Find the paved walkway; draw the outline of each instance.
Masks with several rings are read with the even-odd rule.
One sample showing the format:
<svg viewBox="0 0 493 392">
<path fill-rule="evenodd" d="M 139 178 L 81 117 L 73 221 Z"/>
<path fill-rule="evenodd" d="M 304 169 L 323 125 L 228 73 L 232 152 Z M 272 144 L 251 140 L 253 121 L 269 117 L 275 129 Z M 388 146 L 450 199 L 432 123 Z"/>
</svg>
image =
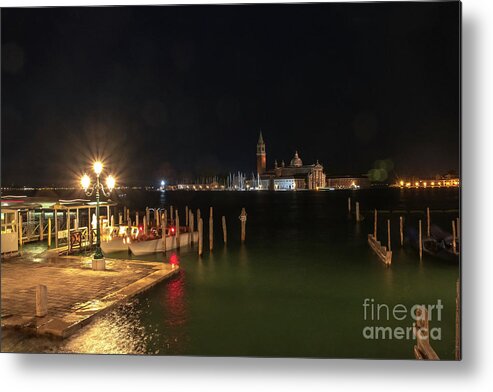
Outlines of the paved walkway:
<svg viewBox="0 0 493 392">
<path fill-rule="evenodd" d="M 178 268 L 172 268 L 169 264 L 131 260 L 106 259 L 106 271 L 98 272 L 92 270 L 90 258 L 84 257 L 57 257 L 45 259 L 15 257 L 1 260 L 1 314 L 2 328 L 18 328 L 41 334 L 48 334 L 65 337 L 89 322 L 93 317 L 108 310 L 117 304 L 178 272 Z M 48 315 L 44 317 L 35 317 L 35 293 L 37 284 L 47 285 L 48 295 Z"/>
</svg>

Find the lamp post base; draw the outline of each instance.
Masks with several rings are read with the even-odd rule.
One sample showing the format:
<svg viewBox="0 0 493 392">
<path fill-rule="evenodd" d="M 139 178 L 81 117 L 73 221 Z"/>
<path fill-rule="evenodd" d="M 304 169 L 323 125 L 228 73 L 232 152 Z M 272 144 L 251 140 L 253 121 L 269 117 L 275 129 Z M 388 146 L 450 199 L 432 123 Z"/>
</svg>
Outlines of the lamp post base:
<svg viewBox="0 0 493 392">
<path fill-rule="evenodd" d="M 105 259 L 103 258 L 98 258 L 100 259 L 93 258 L 92 261 L 92 269 L 95 271 L 105 271 Z"/>
</svg>

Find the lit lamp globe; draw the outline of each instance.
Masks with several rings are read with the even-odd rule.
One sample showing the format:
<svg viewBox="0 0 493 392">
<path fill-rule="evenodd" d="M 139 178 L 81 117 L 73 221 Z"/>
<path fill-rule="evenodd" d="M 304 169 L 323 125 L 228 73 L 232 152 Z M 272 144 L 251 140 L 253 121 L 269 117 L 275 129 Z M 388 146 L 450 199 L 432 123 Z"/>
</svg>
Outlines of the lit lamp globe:
<svg viewBox="0 0 493 392">
<path fill-rule="evenodd" d="M 98 177 L 101 173 L 103 169 L 103 165 L 101 161 L 95 161 L 93 167 L 94 171 Z"/>
<path fill-rule="evenodd" d="M 106 180 L 106 184 L 110 192 L 114 189 L 116 182 L 115 178 L 111 175 L 109 175 Z"/>
<path fill-rule="evenodd" d="M 81 178 L 81 186 L 86 192 L 89 187 L 91 182 L 90 177 L 86 174 L 84 174 Z"/>
</svg>

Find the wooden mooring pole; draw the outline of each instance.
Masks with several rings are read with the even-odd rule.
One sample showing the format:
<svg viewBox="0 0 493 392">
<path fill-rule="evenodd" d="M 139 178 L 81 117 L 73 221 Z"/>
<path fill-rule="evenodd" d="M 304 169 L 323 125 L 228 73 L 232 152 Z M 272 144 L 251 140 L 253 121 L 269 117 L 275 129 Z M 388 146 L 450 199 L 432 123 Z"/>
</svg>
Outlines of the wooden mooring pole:
<svg viewBox="0 0 493 392">
<path fill-rule="evenodd" d="M 145 215 L 143 218 L 143 230 L 145 235 L 147 235 L 148 230 L 147 223 L 147 218 Z"/>
<path fill-rule="evenodd" d="M 198 218 L 198 255 L 201 256 L 203 251 L 203 221 L 201 217 L 199 220 Z"/>
<path fill-rule="evenodd" d="M 360 209 L 359 202 L 357 202 L 355 203 L 356 217 L 356 222 L 360 222 Z"/>
<path fill-rule="evenodd" d="M 430 238 L 431 236 L 430 219 L 430 210 L 428 206 L 426 210 L 427 220 L 427 237 Z"/>
<path fill-rule="evenodd" d="M 457 216 L 456 221 L 457 239 L 461 238 L 460 237 L 460 218 L 458 217 Z"/>
<path fill-rule="evenodd" d="M 223 238 L 224 244 L 227 244 L 227 231 L 226 220 L 225 216 L 222 216 L 222 220 Z"/>
<path fill-rule="evenodd" d="M 189 209 L 187 205 L 185 208 L 185 226 L 188 227 L 189 227 Z"/>
<path fill-rule="evenodd" d="M 194 215 L 191 209 L 189 211 L 190 216 L 189 220 L 190 230 L 190 244 L 192 245 L 194 242 Z"/>
<path fill-rule="evenodd" d="M 373 236 L 376 242 L 377 238 L 377 209 L 375 209 L 374 212 L 374 232 Z"/>
<path fill-rule="evenodd" d="M 351 210 L 351 197 L 348 197 L 348 211 L 350 214 Z"/>
<path fill-rule="evenodd" d="M 210 207 L 209 226 L 209 247 L 210 251 L 213 251 L 213 207 Z"/>
<path fill-rule="evenodd" d="M 52 238 L 51 231 L 51 218 L 48 218 L 48 231 L 47 235 L 48 241 L 48 248 L 51 248 L 51 242 Z"/>
<path fill-rule="evenodd" d="M 429 340 L 430 333 L 429 322 L 429 318 L 428 313 L 425 306 L 421 305 L 416 309 L 416 320 L 414 328 L 414 334 L 416 337 L 416 344 L 414 347 L 414 352 L 416 359 L 425 360 L 439 360 L 438 356 L 431 346 Z"/>
<path fill-rule="evenodd" d="M 180 242 L 180 228 L 179 213 L 177 208 L 175 212 L 176 216 L 175 232 L 176 240 L 176 248 L 179 249 L 181 245 Z"/>
<path fill-rule="evenodd" d="M 242 208 L 242 210 L 239 218 L 241 222 L 241 241 L 242 243 L 245 242 L 246 236 L 246 228 L 247 214 L 245 208 Z"/>
<path fill-rule="evenodd" d="M 401 216 L 399 217 L 400 231 L 400 245 L 403 246 L 403 239 L 404 241 L 403 232 L 403 217 Z"/>
<path fill-rule="evenodd" d="M 39 317 L 43 317 L 47 315 L 48 311 L 48 306 L 47 287 L 41 284 L 36 286 L 36 316 Z"/>
<path fill-rule="evenodd" d="M 388 251 L 391 251 L 391 230 L 390 219 L 388 219 L 387 222 L 387 227 Z"/>
<path fill-rule="evenodd" d="M 422 222 L 423 221 L 419 220 L 419 254 L 420 262 L 422 259 Z"/>
<path fill-rule="evenodd" d="M 456 248 L 456 231 L 455 220 L 452 220 L 452 243 L 453 253 L 455 254 L 457 253 Z"/>
</svg>

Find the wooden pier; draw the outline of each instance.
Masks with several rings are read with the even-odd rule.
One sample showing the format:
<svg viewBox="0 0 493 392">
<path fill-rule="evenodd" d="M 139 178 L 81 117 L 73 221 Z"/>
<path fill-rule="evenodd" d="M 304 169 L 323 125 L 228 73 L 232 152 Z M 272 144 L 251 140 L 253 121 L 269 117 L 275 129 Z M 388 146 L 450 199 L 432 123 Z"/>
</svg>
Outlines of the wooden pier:
<svg viewBox="0 0 493 392">
<path fill-rule="evenodd" d="M 419 260 L 423 261 L 423 246 L 424 240 L 432 238 L 431 219 L 431 212 L 449 213 L 453 213 L 459 210 L 431 210 L 428 206 L 423 210 L 372 210 L 374 215 L 373 234 L 368 234 L 368 242 L 371 248 L 386 265 L 390 265 L 392 260 L 392 247 L 391 224 L 392 214 L 399 213 L 399 241 L 402 248 L 405 244 L 404 239 L 404 230 L 405 214 L 419 213 L 424 215 L 426 225 L 425 232 L 424 231 L 422 218 L 418 220 L 417 235 L 417 244 Z M 386 219 L 387 235 L 387 246 L 383 246 L 377 238 L 378 215 L 383 213 Z M 458 217 L 452 220 L 452 249 L 454 254 L 458 254 L 458 238 L 459 236 L 457 228 L 460 221 Z M 359 222 L 360 209 L 359 201 L 356 201 L 356 222 Z M 351 211 L 351 199 L 348 197 L 348 211 Z"/>
<path fill-rule="evenodd" d="M 374 223 L 373 234 L 368 234 L 368 242 L 370 246 L 375 253 L 386 265 L 390 265 L 392 261 L 392 252 L 390 249 L 390 220 L 387 221 L 388 235 L 388 250 L 386 246 L 382 246 L 380 242 L 377 239 L 378 211 L 375 208 L 374 213 Z"/>
<path fill-rule="evenodd" d="M 392 261 L 392 251 L 389 251 L 386 246 L 382 246 L 380 242 L 374 238 L 373 234 L 368 234 L 368 242 L 370 246 L 375 253 L 379 258 L 379 259 L 387 265 L 390 265 Z"/>
</svg>

